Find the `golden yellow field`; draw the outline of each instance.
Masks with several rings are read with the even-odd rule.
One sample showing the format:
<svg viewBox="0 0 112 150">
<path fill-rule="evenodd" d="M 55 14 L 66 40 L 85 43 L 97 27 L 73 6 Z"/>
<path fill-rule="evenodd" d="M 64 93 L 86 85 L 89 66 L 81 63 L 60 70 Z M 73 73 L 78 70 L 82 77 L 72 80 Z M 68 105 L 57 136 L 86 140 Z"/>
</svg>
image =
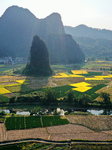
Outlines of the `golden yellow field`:
<svg viewBox="0 0 112 150">
<path fill-rule="evenodd" d="M 13 86 L 11 87 L 15 86 L 19 86 L 25 82 L 25 77 L 9 76 L 0 76 L 0 94 L 4 94 L 13 93 L 11 91 L 5 88 L 6 87 Z"/>
<path fill-rule="evenodd" d="M 92 88 L 93 87 L 90 87 L 91 84 L 84 82 L 79 82 L 81 83 L 70 84 L 70 86 L 76 87 L 78 88 L 72 88 L 72 90 L 75 90 L 80 92 L 84 92 Z"/>
<path fill-rule="evenodd" d="M 10 91 L 4 88 L 0 88 L 0 94 L 12 93 Z"/>
<path fill-rule="evenodd" d="M 85 70 L 72 70 L 70 71 L 74 74 L 87 74 L 89 73 Z"/>
<path fill-rule="evenodd" d="M 104 78 L 100 77 L 102 78 L 98 77 L 99 78 L 94 77 L 96 78 L 85 78 L 85 82 L 87 80 L 104 80 Z"/>
</svg>

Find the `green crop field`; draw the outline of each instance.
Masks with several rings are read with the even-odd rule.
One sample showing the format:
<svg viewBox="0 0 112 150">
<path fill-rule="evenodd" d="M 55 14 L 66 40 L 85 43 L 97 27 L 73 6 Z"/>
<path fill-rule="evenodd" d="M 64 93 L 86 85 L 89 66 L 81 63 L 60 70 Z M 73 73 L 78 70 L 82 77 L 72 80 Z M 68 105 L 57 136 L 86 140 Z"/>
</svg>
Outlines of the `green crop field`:
<svg viewBox="0 0 112 150">
<path fill-rule="evenodd" d="M 41 116 L 43 117 L 37 116 L 32 116 L 28 117 L 7 117 L 5 123 L 6 129 L 9 130 L 25 129 L 35 128 L 42 127 L 52 126 L 57 125 L 62 125 L 67 124 L 70 122 L 66 119 L 61 119 L 61 117 L 59 116 Z"/>
<path fill-rule="evenodd" d="M 31 92 L 33 90 L 25 85 L 18 85 L 16 86 L 6 86 L 5 88 L 13 93 L 19 93 L 17 92 L 22 93 Z"/>
<path fill-rule="evenodd" d="M 60 116 L 44 116 L 42 117 L 43 127 L 51 126 L 60 125 L 68 124 L 69 123 L 67 119 L 61 119 Z"/>
<path fill-rule="evenodd" d="M 96 91 L 106 86 L 105 84 L 99 84 L 101 85 L 97 85 L 93 87 L 91 87 L 93 88 L 85 92 L 82 93 L 84 94 L 88 94 L 89 95 L 94 99 L 100 95 L 94 92 L 96 92 Z M 69 85 L 65 85 L 67 86 L 53 87 L 52 90 L 59 91 L 60 92 L 59 97 L 64 97 L 65 96 L 67 91 L 72 90 L 73 87 Z M 74 92 L 76 97 L 83 94 L 81 93 L 83 92 L 76 91 L 74 89 Z M 45 88 L 40 89 L 37 91 L 41 91 L 44 92 L 45 90 Z"/>
</svg>

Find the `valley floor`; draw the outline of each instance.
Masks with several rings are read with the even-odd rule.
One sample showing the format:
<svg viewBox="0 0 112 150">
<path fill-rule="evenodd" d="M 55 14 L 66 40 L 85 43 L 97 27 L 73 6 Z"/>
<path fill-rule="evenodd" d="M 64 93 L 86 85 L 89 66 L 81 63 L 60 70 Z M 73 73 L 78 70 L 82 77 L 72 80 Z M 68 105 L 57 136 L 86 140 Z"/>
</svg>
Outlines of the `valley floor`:
<svg viewBox="0 0 112 150">
<path fill-rule="evenodd" d="M 80 118 L 83 116 L 67 116 L 67 118 L 70 122 L 70 124 L 66 125 L 55 126 L 43 128 L 37 128 L 21 130 L 14 130 L 6 131 L 4 123 L 0 123 L 0 142 L 5 141 L 10 141 L 23 139 L 34 138 L 39 138 L 45 140 L 57 141 L 70 140 L 70 139 L 77 140 L 81 140 L 98 141 L 105 141 L 112 140 L 112 129 L 110 130 L 109 131 L 107 127 L 107 130 L 96 131 L 84 126 L 83 124 L 81 125 L 76 124 L 76 117 L 81 120 L 81 119 L 83 120 L 85 118 Z M 110 122 L 112 118 L 110 116 L 109 118 L 104 116 L 102 116 L 102 126 L 106 126 L 107 125 L 103 124 L 103 120 Z M 91 124 L 93 123 L 91 122 L 93 120 L 95 121 L 95 117 L 96 117 L 96 123 L 98 120 L 98 116 L 93 116 L 92 120 L 90 120 L 90 125 Z M 97 127 L 101 125 L 97 123 L 96 125 Z M 72 125 L 71 122 L 71 118 L 72 120 Z M 88 120 L 90 118 L 89 116 Z M 108 119 L 110 118 L 110 120 Z M 73 121 L 74 119 L 74 123 Z M 94 121 L 94 125 L 95 123 Z"/>
</svg>

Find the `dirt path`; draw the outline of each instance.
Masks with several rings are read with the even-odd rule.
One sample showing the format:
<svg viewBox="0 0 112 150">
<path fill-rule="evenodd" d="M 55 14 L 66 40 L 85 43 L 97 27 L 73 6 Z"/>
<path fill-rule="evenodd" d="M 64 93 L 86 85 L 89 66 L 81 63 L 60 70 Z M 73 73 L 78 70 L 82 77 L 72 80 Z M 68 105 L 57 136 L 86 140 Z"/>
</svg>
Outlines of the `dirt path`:
<svg viewBox="0 0 112 150">
<path fill-rule="evenodd" d="M 0 141 L 6 141 L 7 137 L 6 133 L 6 129 L 4 123 L 0 123 Z"/>
<path fill-rule="evenodd" d="M 102 91 L 106 90 L 108 88 L 112 85 L 112 80 L 111 83 L 109 85 L 102 89 Z"/>
</svg>

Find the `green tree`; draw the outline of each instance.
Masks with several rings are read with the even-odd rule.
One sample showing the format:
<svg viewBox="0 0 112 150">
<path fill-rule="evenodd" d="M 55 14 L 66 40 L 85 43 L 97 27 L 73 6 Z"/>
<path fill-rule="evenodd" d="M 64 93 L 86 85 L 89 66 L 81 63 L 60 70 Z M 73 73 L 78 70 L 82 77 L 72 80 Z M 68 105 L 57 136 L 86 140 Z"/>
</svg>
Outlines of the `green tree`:
<svg viewBox="0 0 112 150">
<path fill-rule="evenodd" d="M 42 111 L 41 107 L 34 107 L 31 111 L 31 116 L 33 114 L 37 114 L 41 115 L 43 113 L 41 113 Z"/>
<path fill-rule="evenodd" d="M 16 97 L 11 97 L 9 103 L 15 103 L 16 101 Z"/>
<path fill-rule="evenodd" d="M 51 102 L 49 103 L 56 102 L 57 102 L 57 98 L 59 97 L 59 91 L 56 91 L 51 88 L 47 88 L 46 90 L 45 88 L 45 102 Z"/>
<path fill-rule="evenodd" d="M 71 91 L 66 92 L 66 102 L 73 102 L 75 99 L 75 94 L 73 90 L 69 90 Z"/>
<path fill-rule="evenodd" d="M 103 100 L 104 104 L 110 104 L 111 103 L 110 98 L 110 94 L 105 92 L 101 92 L 100 95 L 100 96 Z"/>
<path fill-rule="evenodd" d="M 84 94 L 78 97 L 78 101 L 79 105 L 85 106 L 89 105 L 89 104 L 91 101 L 91 96 L 87 95 L 88 94 Z"/>
</svg>

